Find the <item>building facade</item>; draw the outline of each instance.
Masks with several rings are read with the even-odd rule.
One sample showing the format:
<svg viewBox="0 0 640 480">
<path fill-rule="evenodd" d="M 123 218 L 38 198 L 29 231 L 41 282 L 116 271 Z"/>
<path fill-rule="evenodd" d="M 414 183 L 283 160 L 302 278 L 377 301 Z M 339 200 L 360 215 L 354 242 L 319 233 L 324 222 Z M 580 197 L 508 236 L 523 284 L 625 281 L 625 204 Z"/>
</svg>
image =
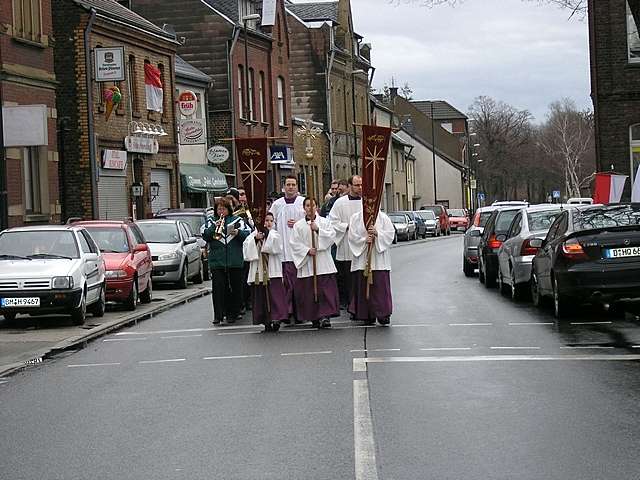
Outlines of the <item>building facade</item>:
<svg viewBox="0 0 640 480">
<path fill-rule="evenodd" d="M 58 101 L 59 121 L 64 120 L 69 127 L 62 129 L 61 139 L 63 150 L 60 166 L 64 204 L 63 217 L 114 219 L 150 217 L 159 210 L 177 206 L 180 200 L 174 90 L 175 82 L 175 51 L 178 44 L 171 35 L 116 2 L 106 2 L 99 0 L 61 0 L 57 4 L 53 17 L 57 41 L 55 47 L 56 74 L 59 82 Z"/>
<path fill-rule="evenodd" d="M 52 6 L 51 0 L 33 0 L 29 2 L 30 9 L 24 9 L 22 0 L 5 0 L 0 3 L 0 103 L 2 107 L 0 118 L 1 137 L 0 174 L 4 180 L 0 185 L 0 229 L 10 226 L 38 223 L 56 223 L 60 222 L 61 206 L 59 196 L 58 162 L 59 158 L 56 123 L 58 115 L 56 107 L 56 89 L 57 81 L 54 69 Z M 6 195 L 3 191 L 2 183 L 6 185 Z"/>
<path fill-rule="evenodd" d="M 614 170 L 619 173 L 627 175 L 633 180 L 640 164 L 640 4 L 636 1 L 631 2 L 619 0 L 589 0 L 588 7 L 590 42 L 591 76 L 591 94 L 594 106 L 597 166 L 599 171 Z M 623 200 L 630 200 L 631 182 L 628 182 L 623 195 Z"/>
<path fill-rule="evenodd" d="M 302 195 L 315 197 L 320 205 L 327 191 L 324 187 L 323 180 L 323 168 L 326 158 L 328 158 L 329 144 L 327 136 L 324 128 L 324 124 L 294 117 L 293 121 L 294 129 L 294 147 L 295 163 L 298 179 L 299 190 Z"/>
</svg>

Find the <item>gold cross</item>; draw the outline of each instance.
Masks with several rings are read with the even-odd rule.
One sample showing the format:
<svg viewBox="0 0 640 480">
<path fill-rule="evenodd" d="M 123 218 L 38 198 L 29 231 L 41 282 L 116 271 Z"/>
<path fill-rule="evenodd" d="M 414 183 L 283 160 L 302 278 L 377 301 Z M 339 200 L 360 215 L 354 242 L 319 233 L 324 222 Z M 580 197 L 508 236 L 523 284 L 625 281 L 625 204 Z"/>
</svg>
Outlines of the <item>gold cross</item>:
<svg viewBox="0 0 640 480">
<path fill-rule="evenodd" d="M 255 186 L 254 181 L 257 180 L 262 184 L 262 180 L 258 177 L 258 174 L 262 174 L 267 172 L 264 170 L 256 170 L 256 167 L 254 165 L 254 160 L 252 157 L 249 161 L 249 164 L 246 163 L 246 160 L 243 161 L 245 166 L 249 169 L 241 173 L 241 179 L 243 184 L 247 178 L 251 178 L 251 190 L 253 196 L 255 191 L 254 186 Z"/>
<path fill-rule="evenodd" d="M 306 153 L 308 157 L 312 157 L 314 148 L 313 149 L 312 140 L 322 133 L 321 129 L 314 126 L 311 120 L 307 119 L 302 127 L 301 127 L 296 131 L 296 135 L 306 139 Z"/>
<path fill-rule="evenodd" d="M 367 146 L 367 150 L 368 156 L 364 157 L 368 162 L 365 167 L 366 169 L 373 164 L 373 189 L 376 189 L 376 174 L 378 167 L 378 162 L 386 160 L 385 158 L 379 156 L 382 150 L 381 148 L 379 151 L 377 145 L 375 145 L 373 153 Z"/>
</svg>

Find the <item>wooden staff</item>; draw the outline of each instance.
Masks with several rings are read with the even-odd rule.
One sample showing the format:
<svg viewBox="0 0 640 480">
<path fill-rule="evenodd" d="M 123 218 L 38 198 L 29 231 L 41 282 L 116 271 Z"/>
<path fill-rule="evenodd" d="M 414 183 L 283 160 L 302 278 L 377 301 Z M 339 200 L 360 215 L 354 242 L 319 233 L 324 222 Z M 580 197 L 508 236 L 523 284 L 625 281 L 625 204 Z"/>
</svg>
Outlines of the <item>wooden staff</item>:
<svg viewBox="0 0 640 480">
<path fill-rule="evenodd" d="M 313 273 L 313 277 L 314 299 L 315 303 L 318 303 L 318 299 L 317 276 L 317 257 L 316 242 L 315 233 L 311 227 L 311 241 L 312 247 L 315 251 L 315 255 L 312 257 Z M 310 228 L 313 224 L 315 218 L 310 221 Z"/>
<path fill-rule="evenodd" d="M 259 272 L 257 269 L 256 271 L 254 284 L 256 285 L 263 284 L 265 291 L 265 298 L 267 310 L 270 314 L 271 310 L 270 305 L 269 289 L 268 258 L 268 254 L 262 253 L 263 241 L 257 241 L 257 248 L 259 253 L 260 265 L 262 269 L 263 276 L 262 278 L 262 283 L 259 278 Z"/>
<path fill-rule="evenodd" d="M 373 283 L 372 260 L 373 246 L 375 241 L 375 237 L 372 242 L 368 244 L 367 260 L 364 275 L 367 279 L 366 284 L 366 300 L 369 300 L 370 294 L 370 287 Z M 367 228 L 367 239 L 369 235 L 369 230 Z"/>
</svg>

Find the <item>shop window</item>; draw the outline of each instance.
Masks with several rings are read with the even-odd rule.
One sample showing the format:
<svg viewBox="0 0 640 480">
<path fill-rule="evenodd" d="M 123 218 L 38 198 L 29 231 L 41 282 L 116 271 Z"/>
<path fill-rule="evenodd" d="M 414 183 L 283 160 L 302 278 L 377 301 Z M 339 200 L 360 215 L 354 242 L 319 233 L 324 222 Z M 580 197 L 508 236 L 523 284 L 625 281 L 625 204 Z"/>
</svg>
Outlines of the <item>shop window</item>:
<svg viewBox="0 0 640 480">
<path fill-rule="evenodd" d="M 42 27 L 41 4 L 41 0 L 13 0 L 13 20 L 14 36 L 20 38 L 38 43 L 42 43 Z"/>
</svg>

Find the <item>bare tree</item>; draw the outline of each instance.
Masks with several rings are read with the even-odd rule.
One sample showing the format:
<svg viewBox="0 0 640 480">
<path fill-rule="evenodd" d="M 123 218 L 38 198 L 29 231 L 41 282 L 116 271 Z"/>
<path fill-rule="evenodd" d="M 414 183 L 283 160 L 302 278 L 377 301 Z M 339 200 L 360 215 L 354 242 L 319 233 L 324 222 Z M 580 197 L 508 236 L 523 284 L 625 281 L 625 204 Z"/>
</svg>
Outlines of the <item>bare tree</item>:
<svg viewBox="0 0 640 480">
<path fill-rule="evenodd" d="M 563 172 L 566 194 L 570 197 L 581 196 L 582 189 L 589 186 L 595 172 L 594 121 L 592 112 L 588 110 L 580 111 L 573 100 L 565 98 L 550 105 L 546 123 L 541 127 L 539 145 L 552 159 L 556 160 L 558 168 Z"/>
</svg>

